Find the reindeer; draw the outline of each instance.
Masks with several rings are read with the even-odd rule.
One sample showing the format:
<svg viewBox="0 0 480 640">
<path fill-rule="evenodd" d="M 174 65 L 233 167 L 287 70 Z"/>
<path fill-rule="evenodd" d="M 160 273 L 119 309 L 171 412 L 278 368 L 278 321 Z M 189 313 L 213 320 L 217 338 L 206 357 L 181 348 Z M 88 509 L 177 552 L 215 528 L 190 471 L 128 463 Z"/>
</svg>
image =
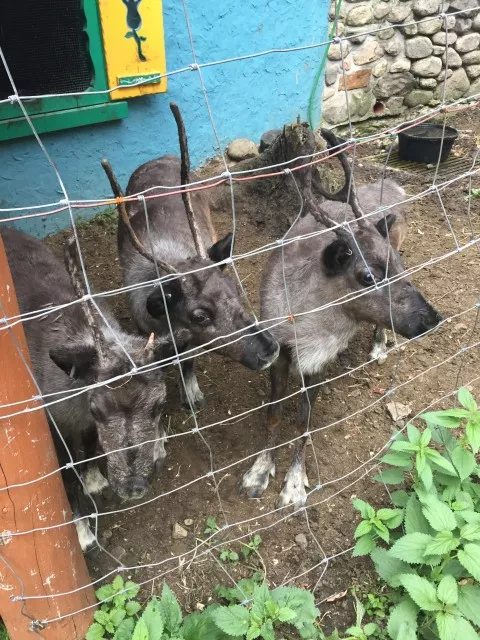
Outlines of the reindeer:
<svg viewBox="0 0 480 640">
<path fill-rule="evenodd" d="M 211 344 L 217 352 L 254 370 L 268 368 L 278 355 L 279 345 L 268 331 L 257 328 L 243 307 L 234 282 L 223 271 L 231 255 L 232 236 L 231 232 L 218 241 L 211 221 L 208 203 L 201 192 L 190 193 L 185 187 L 189 181 L 190 166 L 186 134 L 178 106 L 172 103 L 171 109 L 177 123 L 181 155 L 181 160 L 169 155 L 148 162 L 137 169 L 130 178 L 126 193 L 127 197 L 150 189 L 157 184 L 173 188 L 181 180 L 182 190 L 175 195 L 148 201 L 148 212 L 145 200 L 134 198 L 124 203 L 121 190 L 107 160 L 102 161 L 113 191 L 119 202 L 118 248 L 126 286 L 131 287 L 129 298 L 132 315 L 141 332 L 148 334 L 152 332 L 162 335 L 169 331 L 169 322 L 173 328 L 186 328 L 191 336 L 190 348 Z M 185 392 L 182 388 L 185 407 L 195 408 L 204 405 L 204 397 L 198 385 L 194 368 L 194 362 L 192 358 L 183 360 L 182 365 Z"/>
<path fill-rule="evenodd" d="M 394 218 L 390 218 L 390 226 L 387 233 L 389 242 L 396 251 L 400 252 L 407 233 L 407 213 L 404 206 L 400 203 L 406 196 L 405 190 L 392 180 L 385 177 L 373 184 L 361 185 L 357 190 L 357 196 L 363 210 L 370 214 L 376 209 L 388 208 L 388 212 L 395 214 Z M 346 181 L 338 192 L 332 193 L 325 190 L 314 174 L 314 183 L 316 191 L 325 198 L 321 208 L 329 216 L 339 220 L 345 217 L 345 209 L 338 202 L 346 203 L 350 186 Z M 374 331 L 370 358 L 383 365 L 387 358 L 387 337 L 385 328 L 376 325 Z M 327 141 L 330 148 L 339 145 L 336 137 L 330 130 L 322 128 L 322 135 Z M 370 222 L 383 224 L 384 215 L 381 211 L 369 216 Z M 339 158 L 343 167 L 348 161 L 345 155 L 341 154 Z"/>
<path fill-rule="evenodd" d="M 150 336 L 149 340 L 123 332 L 105 305 L 99 302 L 99 307 L 112 330 L 100 318 L 91 302 L 70 304 L 86 294 L 77 265 L 76 246 L 73 237 L 67 242 L 65 253 L 67 271 L 43 243 L 12 228 L 1 230 L 22 314 L 38 311 L 41 317 L 23 322 L 36 380 L 43 394 L 62 394 L 62 401 L 51 404 L 47 411 L 61 466 L 70 462 L 64 441 L 75 462 L 86 461 L 78 467 L 86 496 L 100 494 L 108 485 L 122 500 L 139 499 L 148 491 L 150 475 L 160 469 L 165 458 L 164 433 L 160 417 L 166 394 L 163 371 L 158 368 L 144 368 L 172 353 L 170 340 Z M 74 518 L 81 518 L 86 512 L 85 498 L 81 494 L 77 477 L 71 468 L 63 475 Z M 76 522 L 81 548 L 86 551 L 95 541 L 86 519 Z M 89 462 L 99 448 L 107 454 L 105 478 L 95 462 Z M 133 371 L 127 352 L 140 371 L 125 377 L 119 377 Z M 188 337 L 183 331 L 175 336 L 179 344 Z M 49 306 L 68 305 L 57 311 L 48 311 Z M 71 395 L 84 386 L 89 386 L 83 393 Z"/>
<path fill-rule="evenodd" d="M 305 451 L 312 407 L 318 394 L 322 372 L 326 364 L 344 350 L 363 322 L 391 328 L 406 338 L 416 338 L 438 326 L 443 319 L 403 273 L 404 267 L 399 254 L 387 238 L 397 218 L 394 213 L 385 214 L 376 223 L 365 217 L 353 182 L 349 163 L 343 153 L 340 155 L 348 188 L 342 191 L 347 206 L 343 207 L 337 203 L 319 203 L 312 195 L 310 175 L 299 176 L 304 203 L 304 215 L 287 233 L 283 246 L 273 251 L 262 273 L 261 292 L 261 319 L 267 321 L 271 318 L 286 317 L 290 320 L 271 328 L 280 345 L 279 357 L 270 369 L 271 395 L 267 413 L 267 448 L 258 455 L 253 465 L 243 476 L 242 487 L 249 497 L 260 497 L 268 486 L 269 476 L 275 475 L 275 450 L 282 413 L 282 399 L 286 394 L 289 372 L 292 365 L 302 377 L 303 392 L 299 402 L 295 454 L 277 503 L 279 507 L 293 503 L 297 509 L 306 502 L 308 482 L 305 465 Z M 295 235 L 303 238 L 288 243 Z"/>
</svg>

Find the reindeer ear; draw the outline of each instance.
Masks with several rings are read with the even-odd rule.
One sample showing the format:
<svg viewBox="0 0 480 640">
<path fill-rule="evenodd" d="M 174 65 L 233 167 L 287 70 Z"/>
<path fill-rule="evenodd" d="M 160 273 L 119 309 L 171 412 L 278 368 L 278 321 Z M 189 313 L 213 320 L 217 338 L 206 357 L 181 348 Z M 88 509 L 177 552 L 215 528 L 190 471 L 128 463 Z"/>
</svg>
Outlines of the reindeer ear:
<svg viewBox="0 0 480 640">
<path fill-rule="evenodd" d="M 154 318 L 160 318 L 166 315 L 165 305 L 161 287 L 157 286 L 154 290 L 148 297 L 146 303 L 147 312 Z M 178 279 L 176 279 L 163 284 L 163 290 L 168 309 L 172 309 L 183 297 L 181 285 Z"/>
<path fill-rule="evenodd" d="M 325 248 L 323 255 L 323 262 L 327 275 L 334 276 L 339 275 L 345 272 L 351 259 L 352 261 L 353 254 L 352 250 L 348 244 L 342 239 L 337 239 Z"/>
<path fill-rule="evenodd" d="M 395 222 L 397 218 L 396 214 L 390 213 L 383 217 L 377 222 L 376 227 L 377 229 L 384 238 L 387 238 L 387 228 L 389 233 L 391 228 Z"/>
<path fill-rule="evenodd" d="M 216 263 L 220 262 L 224 260 L 230 256 L 233 236 L 231 232 L 222 239 L 217 242 L 209 248 L 208 253 L 211 260 Z M 219 265 L 222 270 L 226 267 L 225 263 L 224 265 Z"/>
<path fill-rule="evenodd" d="M 53 362 L 69 376 L 75 379 L 80 379 L 88 381 L 94 381 L 98 362 L 98 355 L 96 349 L 93 345 L 83 344 L 71 344 L 69 345 L 62 345 L 50 350 L 49 355 Z"/>
</svg>

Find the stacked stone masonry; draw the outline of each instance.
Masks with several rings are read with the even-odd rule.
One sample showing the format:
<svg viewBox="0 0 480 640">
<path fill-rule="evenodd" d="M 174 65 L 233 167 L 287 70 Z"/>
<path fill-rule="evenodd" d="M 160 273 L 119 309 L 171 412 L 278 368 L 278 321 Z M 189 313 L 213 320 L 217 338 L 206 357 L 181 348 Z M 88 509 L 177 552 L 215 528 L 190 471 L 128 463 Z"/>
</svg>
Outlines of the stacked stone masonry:
<svg viewBox="0 0 480 640">
<path fill-rule="evenodd" d="M 341 42 L 330 45 L 325 73 L 323 97 L 323 119 L 326 125 L 337 125 L 383 115 L 395 116 L 423 106 L 436 106 L 480 93 L 480 0 L 342 0 L 336 23 L 336 33 Z M 336 2 L 332 0 L 329 16 L 331 25 L 335 24 Z"/>
</svg>

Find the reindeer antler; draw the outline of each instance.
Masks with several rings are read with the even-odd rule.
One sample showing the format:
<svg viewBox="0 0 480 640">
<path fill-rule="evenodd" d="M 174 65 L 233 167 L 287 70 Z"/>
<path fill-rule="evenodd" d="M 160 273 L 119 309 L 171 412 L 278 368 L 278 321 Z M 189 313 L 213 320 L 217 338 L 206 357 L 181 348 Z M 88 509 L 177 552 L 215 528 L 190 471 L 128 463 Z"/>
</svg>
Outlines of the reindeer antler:
<svg viewBox="0 0 480 640">
<path fill-rule="evenodd" d="M 158 267 L 170 274 L 175 274 L 179 272 L 170 264 L 156 258 L 149 252 L 145 248 L 138 238 L 131 224 L 126 208 L 123 193 L 110 164 L 107 159 L 103 159 L 101 163 L 110 183 L 114 195 L 118 202 L 118 209 L 122 220 L 128 231 L 132 244 L 141 255 L 154 264 L 156 263 Z"/>
<path fill-rule="evenodd" d="M 73 287 L 78 298 L 83 298 L 86 294 L 86 289 L 80 275 L 80 271 L 78 265 L 78 259 L 76 239 L 73 233 L 67 240 L 64 252 L 64 256 L 65 264 L 71 280 Z M 105 357 L 106 353 L 105 349 L 104 338 L 100 328 L 95 318 L 93 311 L 94 307 L 91 301 L 84 301 L 82 305 L 87 322 L 92 332 L 96 349 L 100 358 Z"/>
<path fill-rule="evenodd" d="M 359 202 L 356 192 L 350 163 L 344 151 L 336 154 L 342 166 L 345 177 L 345 183 L 339 191 L 333 194 L 323 189 L 319 180 L 315 181 L 315 188 L 327 199 L 348 203 L 352 209 L 356 219 L 359 220 L 364 217 L 365 214 Z M 331 148 L 332 147 L 338 146 L 339 142 L 334 133 L 330 129 L 322 128 L 320 132 Z"/>
<path fill-rule="evenodd" d="M 190 163 L 187 138 L 184 124 L 179 107 L 176 103 L 171 102 L 170 107 L 177 125 L 181 158 L 181 185 L 184 187 L 189 184 Z M 207 258 L 205 247 L 197 224 L 192 206 L 190 193 L 184 188 L 182 191 L 182 196 L 188 221 L 192 235 L 196 251 L 201 258 Z"/>
</svg>

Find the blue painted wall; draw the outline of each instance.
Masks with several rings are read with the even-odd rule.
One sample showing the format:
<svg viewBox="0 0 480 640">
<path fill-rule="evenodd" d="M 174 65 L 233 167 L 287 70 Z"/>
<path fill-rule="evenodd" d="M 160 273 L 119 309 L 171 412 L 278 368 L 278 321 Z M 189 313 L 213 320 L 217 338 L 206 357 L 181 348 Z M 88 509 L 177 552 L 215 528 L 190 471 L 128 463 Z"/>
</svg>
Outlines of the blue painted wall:
<svg viewBox="0 0 480 640">
<path fill-rule="evenodd" d="M 192 71 L 170 77 L 167 94 L 132 99 L 129 103 L 129 117 L 123 121 L 43 135 L 43 140 L 59 170 L 71 199 L 88 199 L 110 196 L 110 189 L 99 163 L 104 154 L 109 158 L 123 186 L 135 168 L 151 158 L 178 151 L 175 124 L 168 105 L 171 100 L 177 101 L 182 111 L 188 133 L 192 165 L 197 165 L 219 152 L 206 108 L 197 72 Z M 222 146 L 238 136 L 258 140 L 264 130 L 280 127 L 300 114 L 306 119 L 308 103 L 316 71 L 320 65 L 324 49 L 320 47 L 305 51 L 277 54 L 206 68 L 202 71 Z M 198 62 L 207 62 L 270 49 L 307 45 L 324 41 L 327 37 L 329 0 L 193 0 L 189 1 L 189 11 Z M 35 141 L 29 138 L 0 144 L 0 207 L 15 207 L 56 201 L 63 197 L 55 175 Z M 188 66 L 192 61 L 182 4 L 179 0 L 164 0 L 164 14 L 168 71 Z M 38 218 L 22 223 L 22 230 L 41 236 L 68 225 L 68 215 L 62 214 L 45 218 Z M 319 94 L 316 98 L 319 114 L 321 99 Z"/>
</svg>

